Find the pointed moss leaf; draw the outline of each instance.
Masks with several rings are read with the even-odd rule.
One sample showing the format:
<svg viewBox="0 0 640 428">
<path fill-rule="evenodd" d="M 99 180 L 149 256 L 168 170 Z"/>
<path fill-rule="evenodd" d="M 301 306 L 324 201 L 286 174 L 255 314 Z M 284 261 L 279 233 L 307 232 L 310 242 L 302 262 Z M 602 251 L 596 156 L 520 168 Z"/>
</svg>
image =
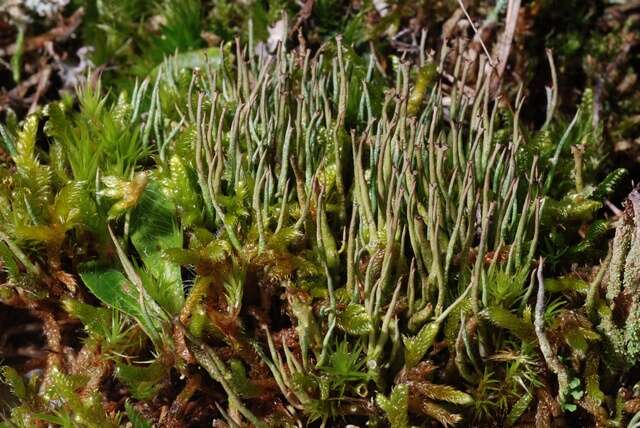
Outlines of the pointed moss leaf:
<svg viewBox="0 0 640 428">
<path fill-rule="evenodd" d="M 556 292 L 573 291 L 581 293 L 586 293 L 589 288 L 589 283 L 585 281 L 578 278 L 566 276 L 562 277 L 545 279 L 545 290 L 551 292 Z"/>
<path fill-rule="evenodd" d="M 22 130 L 18 132 L 16 150 L 16 154 L 13 159 L 18 173 L 20 188 L 15 189 L 23 195 L 16 198 L 21 200 L 19 203 L 27 205 L 26 209 L 31 217 L 41 221 L 45 221 L 45 216 L 49 207 L 51 195 L 51 172 L 49 166 L 40 165 L 36 151 L 36 140 L 39 120 L 37 115 L 30 115 L 25 121 Z M 15 199 L 14 204 L 19 202 Z"/>
<path fill-rule="evenodd" d="M 131 403 L 129 400 L 125 401 L 125 406 L 126 414 L 128 419 L 131 424 L 132 428 L 152 428 L 152 423 L 145 418 Z"/>
<path fill-rule="evenodd" d="M 348 341 L 342 341 L 337 346 L 335 350 L 329 355 L 329 364 L 322 369 L 331 375 L 334 379 L 340 379 L 345 381 L 350 380 L 367 380 L 367 374 L 360 371 L 365 362 L 361 357 L 361 349 L 358 347 L 354 348 L 350 346 Z"/>
<path fill-rule="evenodd" d="M 73 402 L 77 400 L 77 390 L 83 386 L 86 380 L 85 376 L 77 375 L 68 375 L 64 373 L 58 368 L 54 368 L 51 372 L 49 381 L 51 382 L 48 389 L 46 392 L 46 396 L 51 399 L 59 399 L 63 401 L 66 401 L 69 407 L 75 407 L 81 403 Z"/>
<path fill-rule="evenodd" d="M 337 319 L 338 326 L 349 334 L 356 335 L 362 335 L 370 333 L 373 327 L 372 322 L 364 307 L 364 306 L 358 304 L 350 303 L 343 311 L 338 314 Z"/>
<path fill-rule="evenodd" d="M 600 383 L 598 370 L 600 359 L 597 354 L 592 354 L 587 356 L 585 366 L 585 386 L 586 394 L 599 405 L 606 399 L 605 395 L 600 388 Z"/>
<path fill-rule="evenodd" d="M 483 313 L 493 324 L 509 331 L 522 340 L 532 340 L 535 336 L 533 325 L 504 308 L 496 306 L 492 306 L 485 309 Z"/>
<path fill-rule="evenodd" d="M 586 198 L 579 194 L 570 194 L 559 201 L 546 197 L 541 220 L 543 224 L 557 224 L 564 221 L 577 222 L 584 222 L 589 221 L 593 218 L 593 214 L 602 206 L 601 202 Z"/>
<path fill-rule="evenodd" d="M 67 172 L 67 163 L 66 154 L 61 144 L 55 142 L 50 145 L 49 152 L 49 162 L 52 170 L 54 174 L 56 180 L 60 183 L 66 183 L 71 181 L 71 180 Z"/>
<path fill-rule="evenodd" d="M 162 181 L 164 194 L 173 202 L 180 217 L 183 225 L 188 226 L 201 223 L 202 219 L 202 202 L 200 196 L 196 190 L 197 186 L 193 177 L 194 174 L 181 157 L 177 155 L 173 155 L 169 162 L 169 176 Z"/>
<path fill-rule="evenodd" d="M 145 400 L 153 397 L 162 386 L 162 380 L 167 376 L 167 369 L 157 361 L 147 366 L 137 365 L 129 365 L 120 363 L 116 364 L 116 377 L 127 386 L 134 398 L 141 400 Z"/>
<path fill-rule="evenodd" d="M 18 172 L 25 174 L 39 166 L 35 154 L 36 137 L 39 121 L 37 115 L 30 115 L 25 121 L 22 129 L 17 136 L 16 155 L 14 159 Z"/>
<path fill-rule="evenodd" d="M 597 241 L 604 237 L 607 233 L 612 227 L 609 219 L 597 219 L 592 222 L 588 229 L 584 240 L 592 244 Z"/>
<path fill-rule="evenodd" d="M 438 421 L 442 426 L 447 427 L 455 425 L 462 421 L 462 415 L 455 413 L 453 413 L 444 407 L 438 404 L 425 400 L 420 403 L 420 407 L 423 413 Z"/>
<path fill-rule="evenodd" d="M 267 246 L 271 249 L 282 252 L 286 251 L 288 249 L 289 245 L 295 242 L 305 235 L 300 231 L 293 226 L 290 227 L 284 227 L 269 237 L 267 242 Z"/>
<path fill-rule="evenodd" d="M 427 398 L 434 400 L 445 401 L 456 404 L 465 405 L 473 404 L 473 398 L 468 394 L 458 390 L 451 386 L 447 385 L 439 385 L 424 381 L 425 382 L 415 382 L 411 384 L 412 390 Z"/>
<path fill-rule="evenodd" d="M 330 396 L 330 386 L 331 388 L 329 381 L 326 377 L 320 377 L 318 380 L 318 387 L 320 392 L 319 397 L 320 395 L 320 400 L 328 400 Z"/>
<path fill-rule="evenodd" d="M 155 280 L 148 283 L 145 287 L 151 296 L 166 310 L 172 314 L 177 314 L 184 302 L 184 295 L 181 276 L 180 265 L 162 255 L 165 250 L 182 247 L 182 233 L 174 219 L 173 208 L 170 202 L 155 183 L 150 183 L 145 189 L 138 204 L 132 213 L 131 220 L 131 240 L 136 250 L 140 255 L 147 270 Z"/>
<path fill-rule="evenodd" d="M 331 230 L 324 210 L 320 219 L 320 228 L 322 236 L 322 244 L 324 248 L 327 264 L 330 269 L 336 269 L 338 262 L 338 256 L 336 242 Z"/>
<path fill-rule="evenodd" d="M 66 374 L 55 367 L 48 375 L 49 387 L 43 395 L 45 402 L 57 402 L 62 404 L 53 412 L 55 416 L 51 416 L 48 420 L 63 427 L 90 426 L 95 427 L 114 428 L 118 426 L 113 419 L 105 410 L 102 404 L 101 396 L 98 392 L 80 394 L 81 390 L 86 386 L 87 376 Z M 36 418 L 44 419 L 39 413 Z M 81 419 L 84 423 L 78 424 Z M 86 421 L 92 422 L 87 425 Z M 27 426 L 34 426 L 32 423 Z"/>
<path fill-rule="evenodd" d="M 421 104 L 425 94 L 435 81 L 438 76 L 437 66 L 434 62 L 430 62 L 419 69 L 417 73 L 415 84 L 408 101 L 408 112 L 411 116 L 415 116 L 420 110 Z"/>
<path fill-rule="evenodd" d="M 511 426 L 522 416 L 532 402 L 533 397 L 530 393 L 526 393 L 514 404 L 506 418 L 506 425 Z"/>
<path fill-rule="evenodd" d="M 401 384 L 393 388 L 392 392 L 388 398 L 382 394 L 378 394 L 376 398 L 377 404 L 385 412 L 391 428 L 409 428 L 408 409 L 408 386 L 405 384 Z"/>
<path fill-rule="evenodd" d="M 80 268 L 80 276 L 85 284 L 94 295 L 104 303 L 129 315 L 136 319 L 139 323 L 141 327 L 150 338 L 158 340 L 161 329 L 160 317 L 158 311 L 160 310 L 154 302 L 144 302 L 146 307 L 142 307 L 142 303 L 139 292 L 135 285 L 128 281 L 122 273 L 114 269 L 102 267 L 95 263 L 87 263 Z"/>
<path fill-rule="evenodd" d="M 416 336 L 410 337 L 405 336 L 403 340 L 405 348 L 405 364 L 407 368 L 413 367 L 420 362 L 427 351 L 433 344 L 439 330 L 440 324 L 435 322 L 431 322 L 423 326 Z"/>
<path fill-rule="evenodd" d="M 131 315 L 137 314 L 139 310 L 139 294 L 135 286 L 128 281 L 122 273 L 114 269 L 110 269 L 102 268 L 94 263 L 84 265 L 80 275 L 82 279 L 95 296 L 105 303 Z"/>
<path fill-rule="evenodd" d="M 244 397 L 251 397 L 256 395 L 259 391 L 257 387 L 251 382 L 247 375 L 246 369 L 241 361 L 237 359 L 232 359 L 229 363 L 231 382 L 240 395 Z"/>
<path fill-rule="evenodd" d="M 80 209 L 81 205 L 81 201 L 83 194 L 83 184 L 79 182 L 71 182 L 62 188 L 56 195 L 52 211 L 52 221 L 55 223 L 66 226 L 66 228 L 72 227 L 79 219 L 81 215 Z"/>
<path fill-rule="evenodd" d="M 507 272 L 506 270 L 498 269 L 489 275 L 488 280 L 487 290 L 492 298 L 493 305 L 507 307 L 512 305 L 522 294 L 525 287 L 523 287 L 529 273 L 528 267 L 524 269 L 520 269 L 514 273 Z"/>
<path fill-rule="evenodd" d="M 348 304 L 350 301 L 352 296 L 350 295 L 349 291 L 346 287 L 342 287 L 334 291 L 334 295 L 337 302 L 343 304 Z"/>
<path fill-rule="evenodd" d="M 2 366 L 0 369 L 0 380 L 9 386 L 16 397 L 22 400 L 27 400 L 27 389 L 23 379 L 17 371 L 13 367 L 7 366 Z"/>
<path fill-rule="evenodd" d="M 79 319 L 82 323 L 87 331 L 95 335 L 104 335 L 104 332 L 109 331 L 105 328 L 111 323 L 111 309 L 100 306 L 99 308 L 74 299 L 66 299 L 62 301 L 64 309 L 72 316 Z"/>
<path fill-rule="evenodd" d="M 66 116 L 63 103 L 59 102 L 54 102 L 46 105 L 45 112 L 46 116 L 48 117 L 44 127 L 44 131 L 46 135 L 54 139 L 59 143 L 62 140 L 67 137 L 66 133 L 70 122 Z"/>
<path fill-rule="evenodd" d="M 306 302 L 300 300 L 296 297 L 292 297 L 289 302 L 292 310 L 297 321 L 296 331 L 300 339 L 300 346 L 303 357 L 306 358 L 309 348 L 319 345 L 321 341 L 321 336 L 319 327 L 313 314 L 312 307 Z"/>
<path fill-rule="evenodd" d="M 197 304 L 191 313 L 191 318 L 188 327 L 189 332 L 197 338 L 200 338 L 202 335 L 207 323 L 209 320 L 208 316 L 202 304 Z"/>
<path fill-rule="evenodd" d="M 14 231 L 15 235 L 18 239 L 26 241 L 45 242 L 60 242 L 63 240 L 64 234 L 60 228 L 56 228 L 45 225 L 27 225 L 21 224 L 16 226 Z"/>
<path fill-rule="evenodd" d="M 581 356 L 585 355 L 588 349 L 588 344 L 586 339 L 581 333 L 580 329 L 577 328 L 573 328 L 565 333 L 565 340 L 567 344 L 571 347 L 574 352 Z"/>
<path fill-rule="evenodd" d="M 10 279 L 16 279 L 20 273 L 19 267 L 17 262 L 13 254 L 7 245 L 2 241 L 0 241 L 0 262 L 2 262 L 4 270 L 8 275 Z"/>
<path fill-rule="evenodd" d="M 0 124 L 0 142 L 5 151 L 12 157 L 16 157 L 15 138 L 10 129 L 3 124 Z"/>
<path fill-rule="evenodd" d="M 240 272 L 233 272 L 224 282 L 225 296 L 230 310 L 239 310 L 241 306 L 244 292 L 244 288 L 245 280 L 244 275 Z"/>
<path fill-rule="evenodd" d="M 594 198 L 601 198 L 606 197 L 613 193 L 619 186 L 628 175 L 628 171 L 623 168 L 617 168 L 617 169 L 608 174 L 605 178 L 597 187 L 594 192 Z"/>
</svg>

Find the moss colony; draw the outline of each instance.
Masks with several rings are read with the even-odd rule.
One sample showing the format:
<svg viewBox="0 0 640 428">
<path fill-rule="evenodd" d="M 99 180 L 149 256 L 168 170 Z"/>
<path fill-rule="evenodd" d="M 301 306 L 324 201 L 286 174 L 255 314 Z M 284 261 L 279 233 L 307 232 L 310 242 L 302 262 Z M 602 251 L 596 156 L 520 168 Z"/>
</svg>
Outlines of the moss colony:
<svg viewBox="0 0 640 428">
<path fill-rule="evenodd" d="M 432 55 L 422 53 L 413 61 L 398 59 L 385 71 L 371 52 L 357 52 L 339 36 L 314 49 L 258 48 L 238 42 L 172 56 L 118 94 L 93 74 L 75 94 L 50 103 L 20 121 L 8 114 L 1 129 L 3 153 L 0 169 L 0 243 L 2 312 L 15 318 L 3 340 L 6 349 L 40 341 L 29 358 L 6 351 L 1 375 L 10 390 L 3 427 L 214 426 L 218 427 L 361 426 L 404 428 L 412 426 L 638 426 L 640 335 L 640 194 L 631 188 L 627 170 L 611 168 L 593 90 L 586 89 L 568 117 L 557 109 L 558 86 L 550 87 L 547 106 L 528 106 L 524 87 L 506 91 L 501 67 L 479 45 L 455 38 Z M 521 118 L 524 107 L 542 112 L 539 123 Z"/>
</svg>

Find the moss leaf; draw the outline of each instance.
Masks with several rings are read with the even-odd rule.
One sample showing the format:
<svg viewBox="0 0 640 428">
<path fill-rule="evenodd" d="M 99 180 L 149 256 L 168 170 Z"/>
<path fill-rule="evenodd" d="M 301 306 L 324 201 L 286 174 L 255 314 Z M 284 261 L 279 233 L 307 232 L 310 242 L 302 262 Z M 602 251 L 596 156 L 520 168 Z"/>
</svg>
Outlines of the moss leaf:
<svg viewBox="0 0 640 428">
<path fill-rule="evenodd" d="M 337 319 L 338 326 L 349 334 L 356 335 L 362 335 L 370 333 L 373 327 L 371 319 L 367 313 L 365 308 L 361 305 L 350 303 L 343 311 L 338 314 Z"/>
</svg>

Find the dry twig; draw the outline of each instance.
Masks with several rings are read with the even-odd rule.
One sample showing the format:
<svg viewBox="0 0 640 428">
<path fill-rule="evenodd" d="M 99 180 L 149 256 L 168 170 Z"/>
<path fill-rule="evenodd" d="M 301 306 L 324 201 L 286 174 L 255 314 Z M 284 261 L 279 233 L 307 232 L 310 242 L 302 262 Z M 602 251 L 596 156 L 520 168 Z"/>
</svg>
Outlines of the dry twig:
<svg viewBox="0 0 640 428">
<path fill-rule="evenodd" d="M 47 42 L 54 41 L 63 41 L 73 34 L 80 24 L 84 13 L 84 8 L 79 8 L 68 18 L 63 20 L 61 24 L 45 33 L 28 38 L 24 41 L 23 52 L 26 53 L 44 47 Z M 19 48 L 18 44 L 14 43 L 3 49 L 0 49 L 0 57 L 13 56 Z"/>
</svg>

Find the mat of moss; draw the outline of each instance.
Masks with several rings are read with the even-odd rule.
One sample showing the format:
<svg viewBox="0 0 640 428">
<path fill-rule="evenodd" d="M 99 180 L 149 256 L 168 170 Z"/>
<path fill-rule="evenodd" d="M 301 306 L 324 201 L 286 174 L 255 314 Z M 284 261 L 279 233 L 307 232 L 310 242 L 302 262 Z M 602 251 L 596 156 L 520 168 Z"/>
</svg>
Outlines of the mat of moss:
<svg viewBox="0 0 640 428">
<path fill-rule="evenodd" d="M 478 40 L 482 40 L 492 54 L 498 53 L 493 48 L 506 32 L 509 22 L 515 23 L 512 41 L 500 45 L 510 47 L 509 61 L 498 62 L 505 65 L 505 91 L 515 97 L 520 82 L 529 102 L 523 108 L 521 121 L 539 126 L 545 115 L 546 88 L 550 80 L 545 49 L 550 49 L 557 68 L 558 92 L 555 103 L 564 114 L 571 115 L 585 87 L 593 88 L 595 119 L 602 123 L 606 150 L 614 154 L 607 168 L 623 166 L 637 175 L 640 149 L 639 112 L 640 81 L 637 75 L 640 41 L 640 3 L 636 0 L 491 0 L 458 1 L 428 0 L 360 1 L 338 0 L 122 0 L 107 2 L 100 0 L 4 0 L 0 5 L 0 119 L 15 112 L 21 117 L 60 97 L 59 92 L 72 92 L 75 85 L 86 80 L 86 72 L 91 64 L 100 70 L 104 84 L 113 92 L 132 89 L 136 78 L 143 79 L 167 56 L 176 53 L 210 52 L 222 44 L 232 44 L 236 38 L 257 48 L 274 47 L 277 41 L 285 42 L 289 48 L 316 49 L 339 33 L 358 53 L 375 52 L 379 67 L 388 72 L 400 57 L 415 61 L 424 50 L 438 49 L 442 41 L 473 40 L 479 49 Z"/>
<path fill-rule="evenodd" d="M 8 155 L 0 170 L 0 255 L 3 265 L 2 303 L 25 319 L 4 337 L 7 351 L 2 376 L 13 392 L 4 426 L 108 427 L 113 426 L 387 426 L 401 428 L 417 425 L 504 426 L 622 426 L 638 410 L 636 394 L 638 346 L 637 297 L 638 197 L 633 192 L 625 208 L 606 219 L 601 208 L 618 185 L 629 187 L 622 169 L 599 180 L 603 151 L 589 90 L 569 122 L 556 117 L 551 103 L 543 126 L 537 130 L 521 124 L 522 92 L 511 101 L 501 91 L 491 63 L 480 54 L 476 63 L 463 60 L 463 44 L 414 66 L 400 61 L 391 76 L 381 76 L 372 55 L 358 56 L 338 39 L 313 54 L 304 50 L 262 55 L 238 45 L 192 71 L 174 57 L 113 102 L 96 82 L 80 89 L 76 106 L 70 98 L 47 106 L 44 112 L 2 125 L 1 137 Z M 602 255 L 602 267 L 552 278 L 559 265 Z M 616 229 L 609 257 L 605 257 L 607 230 Z M 41 325 L 41 339 L 27 328 Z"/>
</svg>

